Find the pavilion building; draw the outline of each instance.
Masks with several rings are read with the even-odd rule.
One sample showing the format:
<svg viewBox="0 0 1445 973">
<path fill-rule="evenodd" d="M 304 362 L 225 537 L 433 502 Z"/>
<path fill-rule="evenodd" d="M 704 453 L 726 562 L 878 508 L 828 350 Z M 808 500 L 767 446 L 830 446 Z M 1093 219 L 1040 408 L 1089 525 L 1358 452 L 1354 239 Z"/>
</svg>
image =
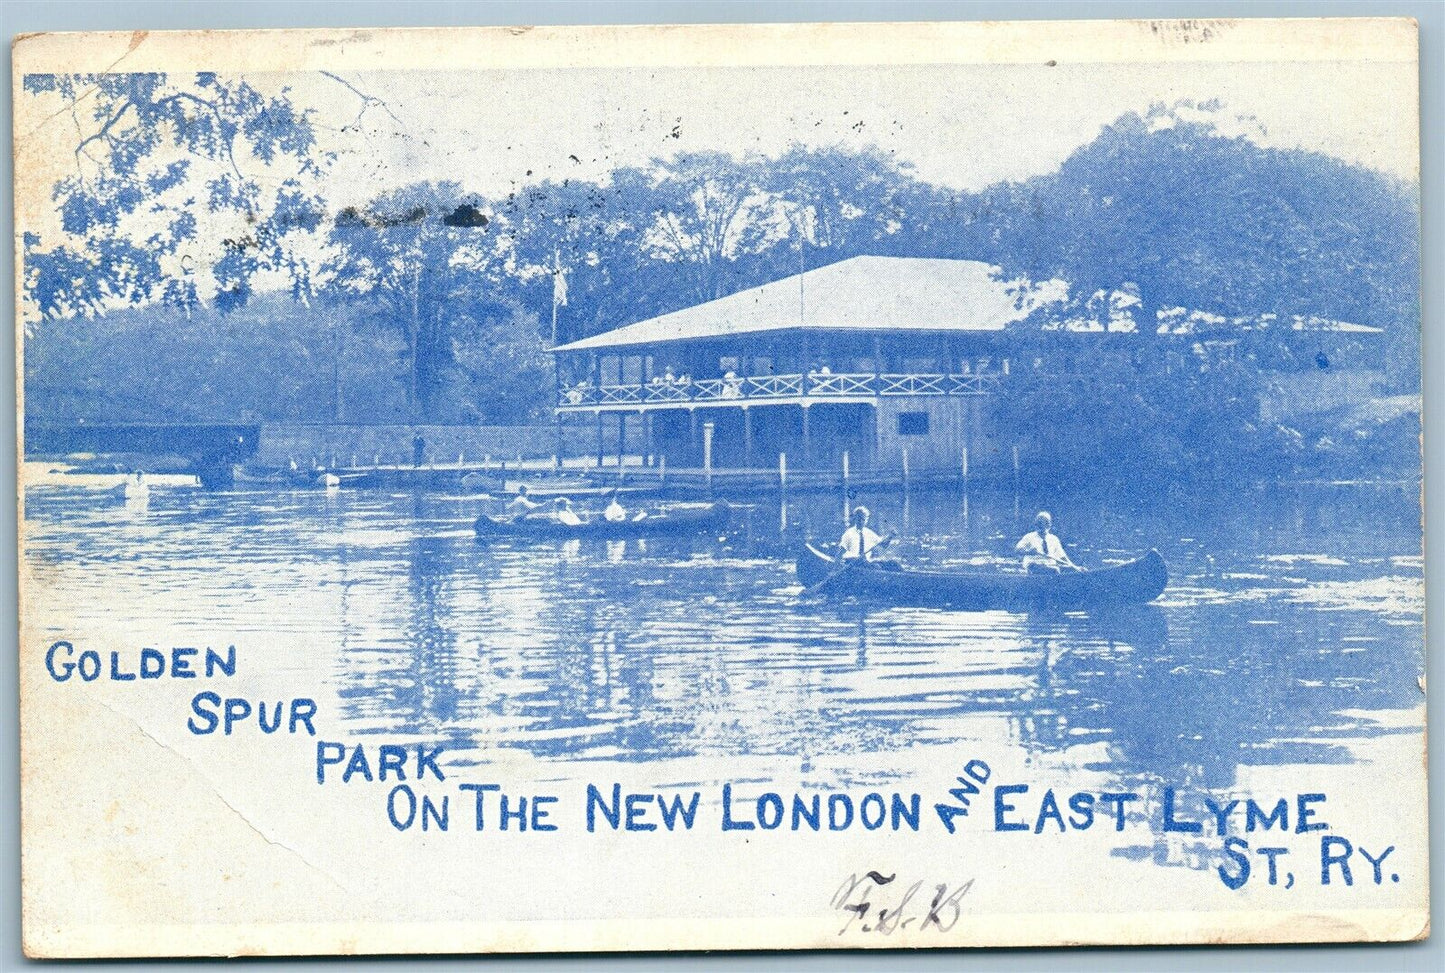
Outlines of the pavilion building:
<svg viewBox="0 0 1445 973">
<path fill-rule="evenodd" d="M 1139 299 L 1120 290 L 1071 304 L 1066 282 L 1010 279 L 990 264 L 967 260 L 859 256 L 556 347 L 559 420 L 595 424 L 598 455 L 640 455 L 676 468 L 769 469 L 785 454 L 791 469 L 838 469 L 844 451 L 857 471 L 958 471 L 966 465 L 986 476 L 1005 473 L 1013 460 L 1012 443 L 1000 441 L 1006 385 L 1027 372 L 1048 376 L 1051 384 L 1088 382 L 1108 355 L 1136 367 L 1206 371 L 1228 360 L 1265 374 L 1263 419 L 1291 410 L 1294 401 L 1356 402 L 1381 384 L 1385 334 L 1379 327 L 1304 317 L 1231 318 L 1182 308 L 1161 309 L 1150 323 L 1139 320 Z M 1160 343 L 1141 344 L 1141 330 L 1155 333 Z"/>
<path fill-rule="evenodd" d="M 1011 365 L 1006 328 L 1067 295 L 1064 283 L 1009 280 L 989 264 L 965 260 L 860 256 L 556 347 L 560 417 L 582 417 L 596 423 L 600 455 L 604 439 L 652 457 L 665 457 L 669 467 L 701 466 L 706 452 L 714 469 L 769 468 L 782 452 L 795 468 L 835 468 L 846 450 L 854 469 L 960 469 L 966 449 L 979 463 L 995 462 L 1005 449 L 990 438 L 990 411 Z"/>
</svg>

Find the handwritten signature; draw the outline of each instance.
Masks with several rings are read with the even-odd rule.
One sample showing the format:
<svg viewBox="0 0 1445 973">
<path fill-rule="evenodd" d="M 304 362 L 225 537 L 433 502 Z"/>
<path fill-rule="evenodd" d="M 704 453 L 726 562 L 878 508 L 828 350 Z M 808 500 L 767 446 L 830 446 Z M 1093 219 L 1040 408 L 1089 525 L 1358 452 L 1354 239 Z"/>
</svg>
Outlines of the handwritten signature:
<svg viewBox="0 0 1445 973">
<path fill-rule="evenodd" d="M 973 886 L 974 879 L 970 879 L 952 888 L 944 884 L 933 884 L 926 908 L 918 896 L 925 886 L 924 881 L 918 881 L 904 889 L 896 884 L 897 874 L 885 875 L 871 869 L 862 875 L 850 875 L 837 890 L 830 903 L 832 907 L 850 915 L 837 935 L 841 936 L 856 924 L 860 932 L 886 935 L 915 926 L 920 931 L 935 930 L 942 933 L 950 931 L 963 915 L 960 902 Z"/>
</svg>

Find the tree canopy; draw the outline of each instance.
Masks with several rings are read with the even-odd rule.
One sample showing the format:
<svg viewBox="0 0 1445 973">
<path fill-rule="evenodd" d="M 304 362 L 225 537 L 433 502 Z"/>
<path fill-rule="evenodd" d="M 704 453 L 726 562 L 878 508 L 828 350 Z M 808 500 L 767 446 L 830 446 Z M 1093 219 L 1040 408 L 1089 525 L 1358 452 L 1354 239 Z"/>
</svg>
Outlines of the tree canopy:
<svg viewBox="0 0 1445 973">
<path fill-rule="evenodd" d="M 188 311 L 210 301 L 223 311 L 246 304 L 258 274 L 276 272 L 301 299 L 309 295 L 314 267 L 294 244 L 320 229 L 326 209 L 316 188 L 332 158 L 318 147 L 312 116 L 294 105 L 286 90 L 268 96 L 244 80 L 230 80 L 208 73 L 176 77 L 161 73 L 25 76 L 23 90 L 52 104 L 75 124 L 74 171 L 52 187 L 59 223 L 48 233 L 30 229 L 24 237 L 23 295 L 32 312 L 45 318 L 91 313 L 156 301 Z"/>
<path fill-rule="evenodd" d="M 1178 306 L 1226 315 L 1305 314 L 1385 327 L 1396 339 L 1401 374 L 1408 385 L 1418 317 L 1418 190 L 1318 153 L 1270 148 L 1214 128 L 1204 112 L 1162 106 L 1116 119 L 1051 173 L 970 193 L 930 184 L 884 151 L 794 145 L 775 157 L 694 151 L 617 169 L 601 179 L 545 181 L 486 199 L 453 182 L 405 185 L 359 207 L 327 208 L 329 157 L 318 142 L 317 122 L 282 90 L 267 94 L 241 79 L 139 75 L 27 76 L 23 89 L 75 117 L 75 168 L 54 185 L 55 226 L 26 232 L 23 293 L 32 322 L 164 305 L 188 315 L 209 307 L 203 323 L 214 331 L 258 292 L 284 289 L 330 322 L 333 417 L 348 413 L 340 369 L 354 337 L 388 335 L 395 346 L 384 359 L 412 417 L 431 419 L 541 414 L 549 395 L 545 342 L 572 340 L 754 286 L 806 269 L 863 254 L 967 258 L 999 264 L 1009 276 L 1064 279 L 1077 303 L 1117 290 L 1136 294 L 1146 321 L 1155 310 Z M 274 411 L 259 361 L 253 384 L 239 383 L 230 411 Z M 54 368 L 58 358 L 27 348 L 27 370 Z M 147 368 L 146 355 L 109 356 L 114 367 Z M 557 274 L 566 275 L 566 306 L 554 299 Z M 53 341 L 66 327 L 37 332 Z"/>
</svg>

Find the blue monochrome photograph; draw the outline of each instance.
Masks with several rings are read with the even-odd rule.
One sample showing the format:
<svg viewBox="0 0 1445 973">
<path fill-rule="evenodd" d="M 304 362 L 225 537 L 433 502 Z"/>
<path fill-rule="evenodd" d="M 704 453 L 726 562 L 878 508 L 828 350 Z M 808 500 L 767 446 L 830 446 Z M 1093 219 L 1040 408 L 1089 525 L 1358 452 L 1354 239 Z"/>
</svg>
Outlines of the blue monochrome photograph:
<svg viewBox="0 0 1445 973">
<path fill-rule="evenodd" d="M 28 35 L 14 43 L 23 936 L 37 958 L 1408 941 L 1429 935 L 1422 478 L 1418 40 L 1413 20 L 1371 19 L 432 29 Z"/>
</svg>

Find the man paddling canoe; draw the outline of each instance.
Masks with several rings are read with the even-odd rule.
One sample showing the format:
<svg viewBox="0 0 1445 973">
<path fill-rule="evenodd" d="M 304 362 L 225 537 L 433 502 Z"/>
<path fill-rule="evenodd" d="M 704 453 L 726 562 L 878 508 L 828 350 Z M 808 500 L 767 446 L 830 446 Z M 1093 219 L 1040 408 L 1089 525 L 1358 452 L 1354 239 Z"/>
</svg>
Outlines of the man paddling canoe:
<svg viewBox="0 0 1445 973">
<path fill-rule="evenodd" d="M 584 522 L 572 508 L 570 499 L 563 497 L 559 497 L 554 500 L 550 518 L 559 524 L 576 527 L 581 526 Z M 538 516 L 534 514 L 530 516 Z"/>
<path fill-rule="evenodd" d="M 1039 511 L 1035 521 L 1036 529 L 1020 539 L 1015 548 L 1016 552 L 1022 555 L 1025 569 L 1031 571 L 1075 571 L 1082 570 L 1070 560 L 1058 536 L 1051 531 L 1052 519 L 1048 511 Z"/>
<path fill-rule="evenodd" d="M 537 509 L 540 505 L 529 498 L 529 490 L 526 484 L 520 484 L 516 496 L 506 506 L 506 512 L 511 514 L 524 515 Z"/>
<path fill-rule="evenodd" d="M 621 522 L 628 519 L 628 513 L 620 502 L 618 490 L 614 488 L 608 495 L 608 501 L 603 515 L 607 522 Z"/>
<path fill-rule="evenodd" d="M 891 542 L 892 538 L 884 538 L 867 527 L 870 513 L 866 507 L 859 506 L 854 508 L 850 517 L 850 525 L 844 532 L 837 545 L 840 554 L 838 559 L 843 562 L 856 561 L 871 562 L 874 550 Z"/>
</svg>

